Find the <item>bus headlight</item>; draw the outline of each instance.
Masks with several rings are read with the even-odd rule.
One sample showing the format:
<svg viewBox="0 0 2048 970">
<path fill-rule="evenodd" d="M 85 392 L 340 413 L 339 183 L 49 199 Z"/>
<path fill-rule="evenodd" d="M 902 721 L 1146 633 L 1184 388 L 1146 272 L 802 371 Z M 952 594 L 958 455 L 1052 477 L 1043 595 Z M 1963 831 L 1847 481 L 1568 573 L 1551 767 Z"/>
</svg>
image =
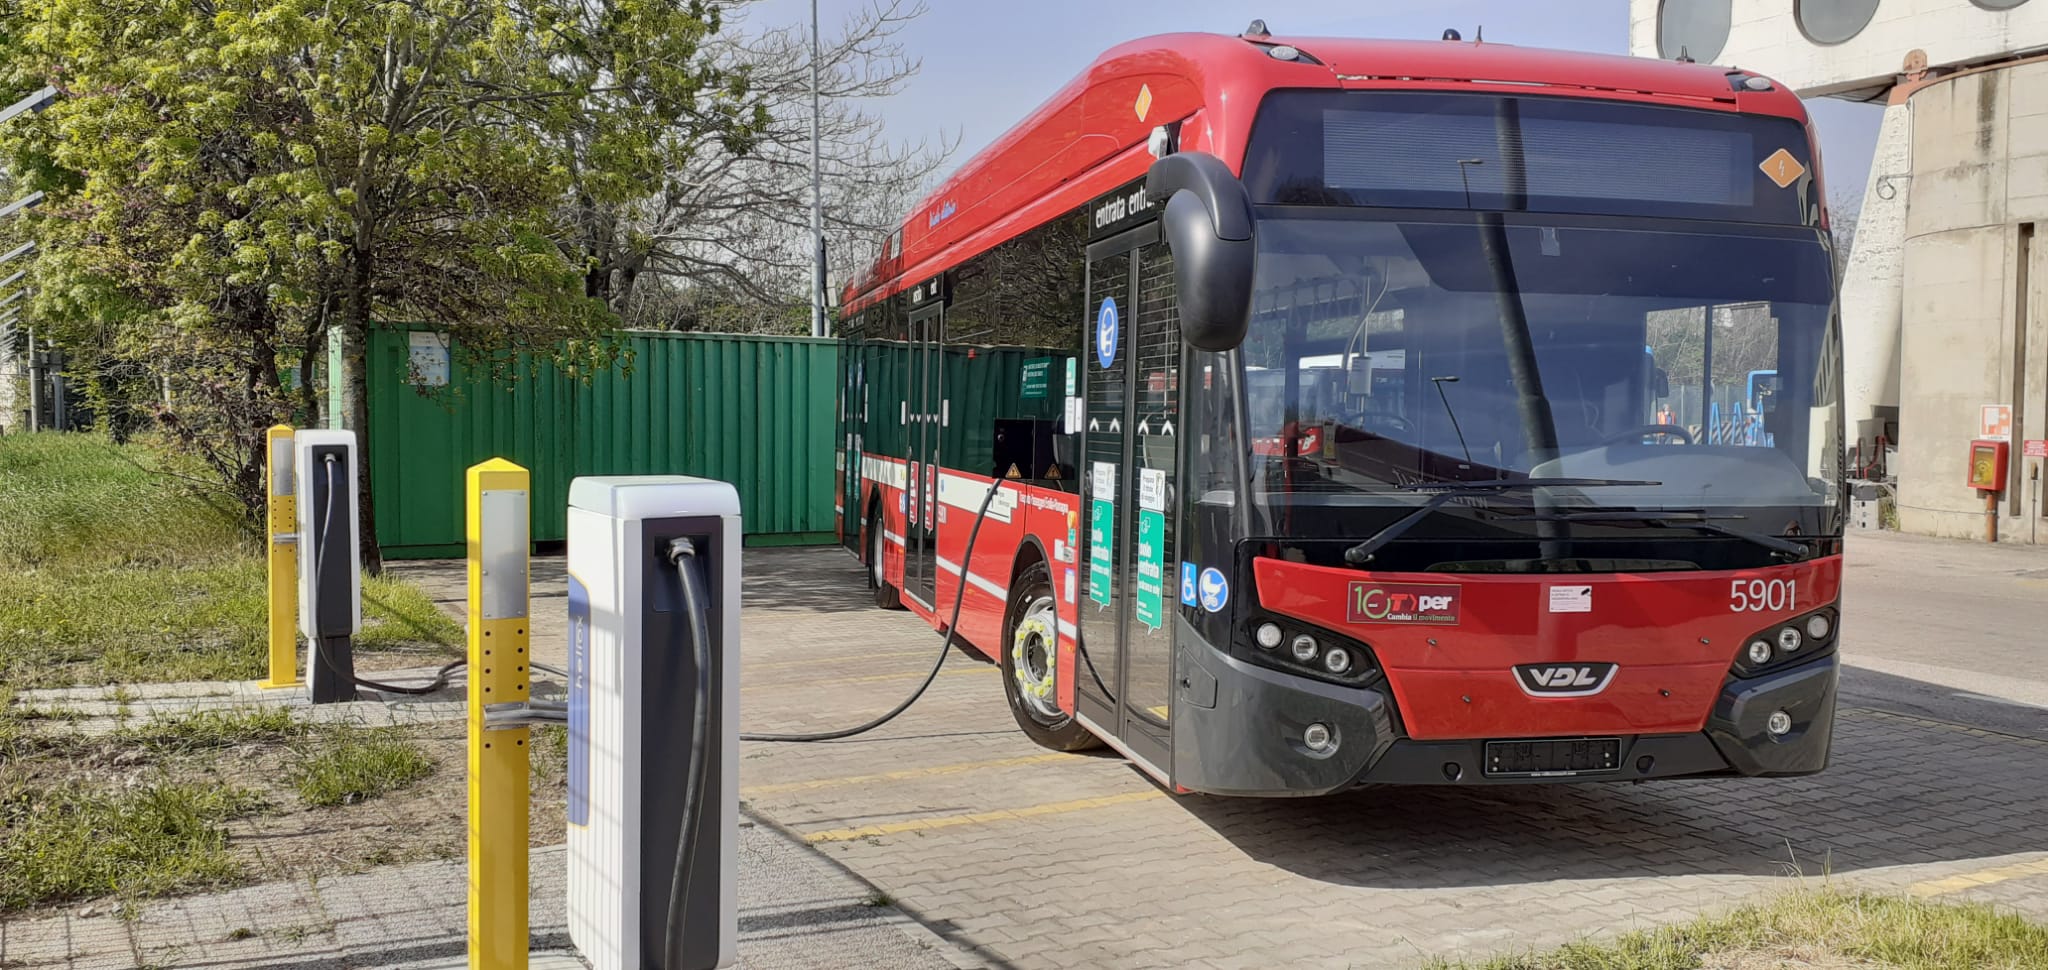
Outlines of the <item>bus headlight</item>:
<svg viewBox="0 0 2048 970">
<path fill-rule="evenodd" d="M 1317 655 L 1319 648 L 1315 639 L 1307 634 L 1300 634 L 1295 637 L 1291 643 L 1290 647 L 1292 654 L 1296 660 L 1305 663 L 1313 662 Z"/>
<path fill-rule="evenodd" d="M 1255 632 L 1255 638 L 1259 647 L 1269 650 L 1277 648 L 1281 643 L 1283 636 L 1281 629 L 1275 624 L 1269 622 L 1259 625 Z"/>
<path fill-rule="evenodd" d="M 1339 647 L 1333 647 L 1323 656 L 1323 667 L 1331 673 L 1340 675 L 1345 673 L 1352 667 L 1352 661 L 1349 651 Z"/>
<path fill-rule="evenodd" d="M 1326 724 L 1319 722 L 1309 724 L 1303 731 L 1303 742 L 1312 751 L 1319 754 L 1330 752 L 1337 746 L 1331 730 Z"/>
<path fill-rule="evenodd" d="M 1787 711 L 1778 710 L 1771 713 L 1767 718 L 1766 729 L 1767 733 L 1774 737 L 1781 737 L 1790 732 L 1793 726 L 1792 716 Z"/>
<path fill-rule="evenodd" d="M 1832 624 L 1830 618 L 1824 613 L 1816 613 L 1808 618 L 1805 624 L 1806 634 L 1813 640 L 1824 640 L 1832 631 Z"/>
<path fill-rule="evenodd" d="M 1803 643 L 1803 637 L 1797 628 L 1790 626 L 1778 630 L 1777 639 L 1779 648 L 1788 653 L 1797 651 Z"/>
<path fill-rule="evenodd" d="M 1758 639 L 1750 643 L 1747 648 L 1748 657 L 1752 664 L 1761 665 L 1768 663 L 1772 657 L 1772 647 L 1766 640 Z"/>
</svg>

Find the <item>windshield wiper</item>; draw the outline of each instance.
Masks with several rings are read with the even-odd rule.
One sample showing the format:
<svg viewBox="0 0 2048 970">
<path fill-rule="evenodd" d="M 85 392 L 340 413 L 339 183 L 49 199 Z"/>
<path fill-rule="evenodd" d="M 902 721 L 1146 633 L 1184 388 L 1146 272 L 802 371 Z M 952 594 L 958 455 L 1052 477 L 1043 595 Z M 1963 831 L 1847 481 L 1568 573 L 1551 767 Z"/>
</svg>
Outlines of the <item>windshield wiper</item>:
<svg viewBox="0 0 2048 970">
<path fill-rule="evenodd" d="M 1780 557 L 1796 561 L 1808 558 L 1812 552 L 1809 546 L 1776 536 L 1739 529 L 1716 523 L 1713 519 L 1741 519 L 1737 515 L 1714 516 L 1702 510 L 1674 510 L 1640 511 L 1614 510 L 1564 511 L 1509 517 L 1502 521 L 1560 521 L 1569 522 L 1634 521 L 1666 527 L 1687 527 L 1747 541 L 1767 549 Z"/>
<path fill-rule="evenodd" d="M 1663 484 L 1655 481 L 1621 480 L 1581 478 L 1525 478 L 1466 481 L 1443 481 L 1410 483 L 1399 486 L 1404 491 L 1436 491 L 1422 506 L 1361 542 L 1347 549 L 1344 554 L 1345 561 L 1353 565 L 1362 565 L 1371 561 L 1378 550 L 1398 538 L 1431 513 L 1456 498 L 1470 492 L 1499 492 L 1551 487 L 1602 487 L 1625 486 L 1652 487 Z"/>
</svg>

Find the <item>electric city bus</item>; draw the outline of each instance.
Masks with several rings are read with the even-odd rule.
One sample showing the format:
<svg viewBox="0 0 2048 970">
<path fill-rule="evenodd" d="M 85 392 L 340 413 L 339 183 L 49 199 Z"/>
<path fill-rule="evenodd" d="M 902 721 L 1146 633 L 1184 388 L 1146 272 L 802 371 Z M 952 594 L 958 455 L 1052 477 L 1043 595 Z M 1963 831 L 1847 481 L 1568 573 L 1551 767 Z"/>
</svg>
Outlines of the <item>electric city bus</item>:
<svg viewBox="0 0 2048 970">
<path fill-rule="evenodd" d="M 1244 36 L 1162 35 L 1114 48 L 925 199 L 845 296 L 838 497 L 841 540 L 864 561 L 879 605 L 908 608 L 1001 669 L 1005 695 L 1023 732 L 1055 750 L 1109 744 L 1173 791 L 1304 796 L 1373 783 L 1474 784 L 1812 774 L 1827 765 L 1835 705 L 1844 494 L 1839 332 L 1831 244 L 1814 136 L 1798 98 L 1764 77 L 1720 67 L 1467 42 L 1275 38 L 1257 23 Z M 1710 411 L 1752 405 L 1755 429 L 1717 429 Z"/>
</svg>

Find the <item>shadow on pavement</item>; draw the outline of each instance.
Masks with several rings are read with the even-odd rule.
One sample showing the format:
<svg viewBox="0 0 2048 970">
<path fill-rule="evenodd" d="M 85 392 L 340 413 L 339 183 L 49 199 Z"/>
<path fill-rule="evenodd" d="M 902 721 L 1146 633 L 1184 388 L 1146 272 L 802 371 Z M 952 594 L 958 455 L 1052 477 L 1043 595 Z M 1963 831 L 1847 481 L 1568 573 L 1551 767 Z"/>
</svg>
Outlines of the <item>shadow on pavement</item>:
<svg viewBox="0 0 2048 970">
<path fill-rule="evenodd" d="M 875 610 L 875 606 L 862 563 L 850 554 L 817 547 L 749 548 L 743 552 L 744 577 L 743 609 L 812 612 L 828 614 Z"/>
<path fill-rule="evenodd" d="M 1839 711 L 1831 767 L 1805 778 L 1685 780 L 1639 784 L 1596 783 L 1550 786 L 1371 788 L 1311 799 L 1182 798 L 1178 804 L 1250 857 L 1326 883 L 1387 888 L 1443 888 L 1565 880 L 1708 874 L 1821 874 L 1909 864 L 1962 861 L 2042 850 L 2040 805 L 2048 795 L 2048 741 L 1965 728 L 2007 714 L 1982 701 L 1954 701 L 1943 721 L 1879 708 L 1877 674 L 1865 671 Z"/>
</svg>

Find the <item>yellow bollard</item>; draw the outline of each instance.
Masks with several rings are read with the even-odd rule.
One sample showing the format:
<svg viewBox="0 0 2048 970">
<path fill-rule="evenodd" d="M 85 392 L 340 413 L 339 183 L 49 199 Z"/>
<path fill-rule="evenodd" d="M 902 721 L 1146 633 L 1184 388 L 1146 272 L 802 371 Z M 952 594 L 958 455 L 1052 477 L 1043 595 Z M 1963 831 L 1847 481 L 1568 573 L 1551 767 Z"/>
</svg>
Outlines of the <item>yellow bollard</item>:
<svg viewBox="0 0 2048 970">
<path fill-rule="evenodd" d="M 297 634 L 297 557 L 291 534 L 295 527 L 294 444 L 294 428 L 280 424 L 267 430 L 266 517 L 269 673 L 258 685 L 267 689 L 300 686 L 296 670 Z"/>
<path fill-rule="evenodd" d="M 524 970 L 529 964 L 529 728 L 485 729 L 486 705 L 523 703 L 529 700 L 529 472 L 500 458 L 472 466 L 467 472 L 468 626 L 468 778 L 469 832 L 468 967 L 484 970 Z"/>
</svg>

